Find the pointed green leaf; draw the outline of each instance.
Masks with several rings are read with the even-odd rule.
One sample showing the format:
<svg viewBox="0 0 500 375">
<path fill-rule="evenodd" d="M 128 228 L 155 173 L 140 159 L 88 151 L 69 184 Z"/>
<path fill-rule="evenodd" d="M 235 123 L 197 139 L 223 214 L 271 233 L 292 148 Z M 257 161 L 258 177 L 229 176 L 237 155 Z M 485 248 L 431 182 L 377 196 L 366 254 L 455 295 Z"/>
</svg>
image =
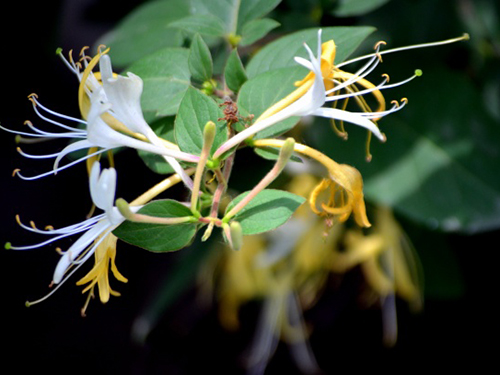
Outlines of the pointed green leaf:
<svg viewBox="0 0 500 375">
<path fill-rule="evenodd" d="M 233 219 L 240 223 L 244 235 L 251 235 L 261 233 L 275 229 L 285 223 L 292 215 L 295 211 L 306 199 L 286 191 L 267 189 L 262 191 L 241 210 Z M 228 212 L 250 192 L 246 192 L 241 194 L 232 201 L 231 201 L 226 210 Z"/>
<path fill-rule="evenodd" d="M 272 19 L 266 18 L 262 19 L 258 19 L 252 20 L 244 25 L 242 29 L 241 36 L 242 38 L 239 44 L 242 46 L 246 46 L 251 44 L 262 38 L 266 35 L 272 30 L 281 25 L 278 22 Z"/>
<path fill-rule="evenodd" d="M 209 49 L 207 45 L 204 41 L 199 34 L 196 34 L 192 40 L 188 62 L 190 71 L 193 78 L 197 80 L 202 82 L 207 81 L 212 77 L 213 71 L 213 64 L 211 54 Z"/>
<path fill-rule="evenodd" d="M 144 88 L 141 100 L 141 105 L 144 113 L 148 120 L 152 120 L 157 117 L 173 115 L 177 112 L 178 107 L 185 92 L 190 85 L 190 73 L 188 64 L 189 50 L 182 48 L 165 48 L 143 58 L 131 65 L 128 70 L 136 74 L 142 78 L 144 82 Z"/>
<path fill-rule="evenodd" d="M 240 34 L 243 25 L 254 19 L 259 18 L 265 15 L 275 8 L 282 0 L 213 0 L 209 1 L 203 0 L 191 0 L 191 12 L 196 15 L 207 15 L 216 17 L 221 21 L 224 26 L 224 35 L 235 34 Z"/>
<path fill-rule="evenodd" d="M 187 91 L 180 104 L 178 113 L 175 121 L 174 132 L 177 143 L 181 150 L 189 153 L 199 155 L 201 152 L 203 144 L 203 131 L 205 126 L 208 121 L 214 122 L 217 126 L 217 133 L 212 148 L 212 154 L 227 138 L 227 130 L 223 121 L 218 121 L 218 119 L 224 117 L 221 107 L 211 98 L 191 86 Z"/>
<path fill-rule="evenodd" d="M 250 61 L 247 66 L 247 74 L 250 79 L 267 71 L 277 69 L 284 67 L 298 66 L 293 57 L 297 56 L 308 58 L 307 53 L 303 44 L 307 43 L 312 50 L 316 52 L 317 44 L 317 38 L 318 28 L 313 28 L 296 32 L 280 38 L 268 44 L 259 51 Z M 333 39 L 337 47 L 337 51 L 335 59 L 336 63 L 342 62 L 359 46 L 361 42 L 375 30 L 373 27 L 327 27 L 322 29 L 322 42 Z"/>
<path fill-rule="evenodd" d="M 380 7 L 388 2 L 390 0 L 340 0 L 335 8 L 332 13 L 338 17 L 346 17 L 359 16 L 370 12 Z"/>
<path fill-rule="evenodd" d="M 238 23 L 238 28 L 237 32 L 242 34 L 242 29 L 251 21 L 255 19 L 260 18 L 264 16 L 273 10 L 282 0 L 246 0 L 244 1 L 239 1 Z"/>
<path fill-rule="evenodd" d="M 184 38 L 181 30 L 169 27 L 169 23 L 189 15 L 189 2 L 182 0 L 164 0 L 145 3 L 139 6 L 124 18 L 118 25 L 118 26 L 98 40 L 97 45 L 103 44 L 111 48 L 110 53 L 113 63 L 115 67 L 123 67 L 131 64 L 137 60 L 158 50 L 167 47 L 181 47 Z"/>
<path fill-rule="evenodd" d="M 247 77 L 243 65 L 236 49 L 234 49 L 230 54 L 227 61 L 224 72 L 225 78 L 226 83 L 229 89 L 236 93 L 238 92 L 240 88 L 247 79 Z"/>
<path fill-rule="evenodd" d="M 209 14 L 194 14 L 196 15 L 191 15 L 171 23 L 168 26 L 178 28 L 190 34 L 197 33 L 204 35 L 216 37 L 220 37 L 225 34 L 224 25 L 221 20 L 217 17 L 213 15 Z"/>
<path fill-rule="evenodd" d="M 169 252 L 178 250 L 189 245 L 193 241 L 198 226 L 194 223 L 188 223 L 172 225 L 165 225 L 137 223 L 127 221 L 118 226 L 113 233 L 122 240 L 131 244 L 153 252 Z M 173 200 L 160 200 L 149 203 L 138 211 L 139 213 L 152 216 L 161 217 L 183 217 L 192 215 L 190 209 L 178 202 Z"/>
</svg>

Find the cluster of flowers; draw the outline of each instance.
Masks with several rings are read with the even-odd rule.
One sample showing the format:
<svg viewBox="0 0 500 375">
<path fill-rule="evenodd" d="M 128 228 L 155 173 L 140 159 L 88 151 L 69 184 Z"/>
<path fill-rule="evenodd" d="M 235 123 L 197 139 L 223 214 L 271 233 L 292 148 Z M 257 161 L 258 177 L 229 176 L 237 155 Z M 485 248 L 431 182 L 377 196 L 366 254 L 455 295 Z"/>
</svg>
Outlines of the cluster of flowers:
<svg viewBox="0 0 500 375">
<path fill-rule="evenodd" d="M 209 237 L 213 226 L 222 227 L 227 241 L 233 249 L 246 249 L 238 223 L 232 220 L 257 194 L 268 186 L 283 170 L 293 152 L 317 162 L 326 168 L 327 174 L 309 193 L 309 205 L 312 211 L 327 223 L 344 223 L 352 214 L 359 227 L 371 226 L 366 214 L 361 175 L 354 167 L 337 163 L 317 150 L 297 142 L 293 139 L 251 139 L 255 134 L 293 116 L 319 116 L 342 122 L 340 128 L 334 127 L 338 133 L 345 136 L 343 121 L 363 127 L 383 142 L 385 137 L 376 124 L 379 119 L 403 108 L 408 101 L 393 102 L 388 109 L 381 91 L 403 84 L 420 75 L 420 70 L 403 82 L 389 84 L 387 75 L 377 86 L 365 79 L 381 60 L 381 55 L 395 50 L 380 51 L 381 43 L 377 44 L 374 53 L 336 65 L 334 63 L 336 48 L 333 40 L 322 43 L 320 29 L 315 53 L 305 44 L 309 59 L 296 57 L 295 61 L 309 70 L 304 79 L 296 83 L 297 89 L 285 98 L 274 104 L 244 130 L 233 135 L 209 157 L 215 131 L 214 124 L 210 122 L 205 125 L 203 148 L 199 156 L 184 152 L 175 144 L 158 137 L 144 119 L 140 102 L 143 86 L 141 78 L 131 73 L 123 76 L 113 72 L 108 50 L 101 47 L 95 57 L 89 58 L 82 50 L 82 58 L 75 62 L 69 54 L 68 60 L 59 53 L 64 62 L 80 81 L 78 93 L 81 119 L 57 113 L 43 106 L 35 94 L 29 97 L 38 116 L 47 123 L 57 127 L 58 131 L 47 131 L 37 128 L 30 122 L 24 123 L 31 131 L 24 132 L 0 127 L 20 137 L 63 138 L 76 140 L 57 153 L 46 155 L 32 155 L 18 149 L 22 155 L 34 159 L 55 158 L 53 169 L 37 176 L 25 176 L 17 169 L 15 173 L 22 179 L 31 180 L 54 174 L 84 160 L 88 165 L 90 193 L 93 204 L 104 212 L 77 224 L 63 228 L 43 230 L 18 222 L 24 229 L 52 237 L 48 240 L 35 245 L 17 246 L 7 243 L 5 248 L 16 250 L 36 249 L 71 235 L 82 235 L 67 251 L 60 251 L 61 257 L 54 272 L 53 283 L 58 285 L 48 295 L 30 304 L 42 301 L 53 293 L 83 264 L 94 255 L 96 264 L 77 284 L 88 284 L 84 290 L 92 296 L 97 284 L 101 302 L 108 302 L 110 295 L 120 295 L 111 289 L 109 283 L 109 267 L 118 281 L 128 281 L 115 269 L 116 239 L 112 231 L 126 220 L 171 225 L 187 222 L 210 224 L 203 238 Z M 215 165 L 225 162 L 224 173 L 229 174 L 231 156 L 242 142 L 253 147 L 271 147 L 281 149 L 274 168 L 236 205 L 221 219 L 217 217 L 220 200 L 225 191 L 228 174 L 216 174 L 219 185 L 213 196 L 213 204 L 209 216 L 203 217 L 199 211 L 200 184 L 208 163 Z M 176 172 L 160 184 L 156 185 L 129 204 L 121 200 L 115 202 L 116 171 L 112 166 L 101 171 L 99 155 L 120 147 L 127 147 L 154 153 L 163 157 Z M 141 208 L 159 194 L 180 181 L 190 190 L 192 216 L 180 218 L 157 218 L 137 213 Z M 339 68 L 345 65 L 362 59 L 367 61 L 356 73 L 347 73 Z M 61 161 L 69 154 L 82 149 L 88 150 L 86 156 L 61 166 Z M 345 103 L 352 98 L 361 110 L 354 112 L 335 107 L 340 100 Z M 363 97 L 369 94 L 375 98 L 378 108 L 373 112 Z M 99 65 L 99 71 L 93 71 Z"/>
</svg>

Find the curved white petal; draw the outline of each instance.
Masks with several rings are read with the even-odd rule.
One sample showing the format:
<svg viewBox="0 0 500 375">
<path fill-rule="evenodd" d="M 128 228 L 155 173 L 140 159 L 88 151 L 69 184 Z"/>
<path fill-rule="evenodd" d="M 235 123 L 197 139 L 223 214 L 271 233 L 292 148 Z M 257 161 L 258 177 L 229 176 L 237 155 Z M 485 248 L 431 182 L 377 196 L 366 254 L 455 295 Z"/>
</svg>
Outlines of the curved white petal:
<svg viewBox="0 0 500 375">
<path fill-rule="evenodd" d="M 339 120 L 349 122 L 360 126 L 365 128 L 369 130 L 381 140 L 384 142 L 385 138 L 380 131 L 376 125 L 371 121 L 359 114 L 347 111 L 334 108 L 326 108 L 322 107 L 317 109 L 311 114 L 317 116 Z"/>
<path fill-rule="evenodd" d="M 98 223 L 80 237 L 62 256 L 58 263 L 54 272 L 53 278 L 53 282 L 56 284 L 60 282 L 69 266 L 75 261 L 81 253 L 89 247 L 96 238 L 112 225 L 106 218 Z"/>
</svg>

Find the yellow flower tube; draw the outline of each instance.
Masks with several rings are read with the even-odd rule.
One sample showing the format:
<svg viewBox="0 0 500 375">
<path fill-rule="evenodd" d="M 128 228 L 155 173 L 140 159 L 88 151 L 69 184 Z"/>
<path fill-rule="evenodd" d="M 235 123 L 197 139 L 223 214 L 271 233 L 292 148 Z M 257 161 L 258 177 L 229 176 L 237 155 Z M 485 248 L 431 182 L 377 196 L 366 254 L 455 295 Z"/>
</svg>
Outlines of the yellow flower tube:
<svg viewBox="0 0 500 375">
<path fill-rule="evenodd" d="M 322 153 L 310 147 L 296 142 L 294 146 L 294 151 L 315 160 L 324 166 L 327 170 L 329 174 L 329 178 L 322 181 L 311 193 L 309 201 L 312 210 L 321 216 L 331 215 L 336 216 L 339 222 L 345 222 L 352 212 L 356 223 L 362 227 L 370 227 L 371 225 L 366 214 L 366 209 L 364 201 L 362 176 L 357 169 L 345 164 L 338 164 L 330 158 Z M 269 147 L 282 148 L 285 141 L 277 139 L 260 139 L 252 142 L 252 146 L 257 147 Z M 320 211 L 317 206 L 319 194 L 329 189 L 330 196 L 326 204 L 322 202 Z"/>
</svg>

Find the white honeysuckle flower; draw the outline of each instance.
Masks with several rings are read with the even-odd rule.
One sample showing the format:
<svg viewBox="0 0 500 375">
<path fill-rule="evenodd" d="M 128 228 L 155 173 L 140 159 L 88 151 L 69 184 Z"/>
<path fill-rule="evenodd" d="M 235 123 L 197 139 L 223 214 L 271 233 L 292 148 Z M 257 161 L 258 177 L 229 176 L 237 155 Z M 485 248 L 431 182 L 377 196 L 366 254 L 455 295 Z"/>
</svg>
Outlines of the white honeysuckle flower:
<svg viewBox="0 0 500 375">
<path fill-rule="evenodd" d="M 401 104 L 393 101 L 394 106 L 386 111 L 385 106 L 385 101 L 379 90 L 396 87 L 405 83 L 420 75 L 421 71 L 417 70 L 413 76 L 403 81 L 388 86 L 388 76 L 384 74 L 384 80 L 377 86 L 364 79 L 380 62 L 380 57 L 378 53 L 381 43 L 376 46 L 376 53 L 365 57 L 371 60 L 354 74 L 339 70 L 333 63 L 335 57 L 336 47 L 333 40 L 321 44 L 321 29 L 318 33 L 317 52 L 316 57 L 307 44 L 303 44 L 309 56 L 309 60 L 301 57 L 294 58 L 297 63 L 307 68 L 310 72 L 303 80 L 296 83 L 297 89 L 265 111 L 251 126 L 237 134 L 226 142 L 215 152 L 214 157 L 218 157 L 235 146 L 259 132 L 277 123 L 293 116 L 318 116 L 352 123 L 367 129 L 381 140 L 385 142 L 385 137 L 381 132 L 375 122 L 378 119 L 403 108 L 408 100 L 403 99 Z M 348 99 L 354 97 L 358 98 L 371 93 L 379 104 L 378 111 L 371 111 L 368 106 L 361 105 L 363 112 L 354 112 L 332 107 L 324 107 L 325 103 Z M 365 89 L 353 90 L 354 85 L 359 85 Z M 362 97 L 360 102 L 365 103 Z"/>
<path fill-rule="evenodd" d="M 102 86 L 91 93 L 91 104 L 87 121 L 66 116 L 50 110 L 43 106 L 35 95 L 29 96 L 39 117 L 53 125 L 65 130 L 64 132 L 52 132 L 41 130 L 33 126 L 31 122 L 25 122 L 34 133 L 16 131 L 0 126 L 2 129 L 18 135 L 45 138 L 68 138 L 77 139 L 76 142 L 71 143 L 58 153 L 43 155 L 34 155 L 28 154 L 18 149 L 23 156 L 36 159 L 49 158 L 55 158 L 53 170 L 31 177 L 26 177 L 17 172 L 17 175 L 26 180 L 37 179 L 57 172 L 96 155 L 120 147 L 129 147 L 189 162 L 195 163 L 199 160 L 198 156 L 167 148 L 161 145 L 149 143 L 124 134 L 112 128 L 103 120 L 102 115 L 111 109 L 112 104 L 106 101 Z M 99 147 L 98 151 L 84 156 L 63 166 L 59 166 L 61 159 L 70 153 L 88 148 Z M 85 128 L 74 128 L 60 122 L 58 118 L 84 124 Z M 53 118 L 46 116 L 51 114 Z M 46 115 L 39 110 L 45 111 Z"/>
<path fill-rule="evenodd" d="M 143 89 L 143 80 L 138 76 L 130 72 L 127 73 L 127 77 L 118 75 L 115 77 L 112 70 L 111 60 L 108 55 L 103 55 L 99 62 L 101 76 L 103 88 L 108 101 L 113 104 L 109 110 L 113 116 L 130 130 L 136 133 L 143 134 L 154 146 L 163 147 L 160 139 L 146 122 L 143 115 L 140 101 Z M 185 172 L 177 160 L 173 156 L 163 155 L 165 159 L 180 176 L 185 184 L 192 189 L 193 183 L 191 179 Z"/>
<path fill-rule="evenodd" d="M 69 145 L 60 152 L 46 155 L 33 155 L 25 153 L 19 147 L 18 150 L 23 156 L 34 159 L 55 158 L 53 170 L 36 176 L 26 177 L 16 171 L 21 178 L 29 180 L 43 177 L 69 167 L 81 161 L 118 147 L 129 147 L 161 155 L 181 177 L 187 187 L 192 188 L 193 183 L 191 179 L 185 172 L 177 159 L 188 162 L 197 163 L 200 157 L 180 151 L 177 146 L 165 141 L 158 137 L 144 119 L 140 102 L 143 88 L 143 82 L 141 78 L 130 72 L 124 77 L 113 73 L 109 56 L 102 52 L 92 59 L 86 57 L 82 49 L 82 59 L 75 63 L 70 54 L 69 61 L 58 51 L 64 62 L 80 81 L 79 96 L 80 109 L 83 119 L 75 118 L 58 113 L 47 108 L 40 103 L 37 96 L 33 94 L 29 96 L 36 114 L 43 120 L 65 131 L 47 131 L 36 128 L 29 120 L 25 122 L 32 132 L 27 132 L 8 129 L 0 126 L 0 128 L 15 134 L 21 138 L 29 137 L 43 139 L 72 138 L 78 140 Z M 75 151 L 96 147 L 100 150 L 60 167 L 59 164 L 62 158 Z M 94 74 L 92 70 L 99 61 L 100 72 Z M 62 123 L 67 121 L 81 126 L 75 127 Z M 144 137 L 139 139 L 135 135 Z"/>
<path fill-rule="evenodd" d="M 9 243 L 5 244 L 6 249 L 19 250 L 29 250 L 43 247 L 58 240 L 74 235 L 83 233 L 79 239 L 71 245 L 67 251 L 63 252 L 54 272 L 53 277 L 53 283 L 61 285 L 66 280 L 83 264 L 93 255 L 96 249 L 114 229 L 126 220 L 120 213 L 118 209 L 114 206 L 117 174 L 115 168 L 101 170 L 99 162 L 94 162 L 89 178 L 90 194 L 93 202 L 97 208 L 101 209 L 103 213 L 73 225 L 62 228 L 41 230 L 32 225 L 25 225 L 17 218 L 21 227 L 32 232 L 52 236 L 52 238 L 37 244 L 22 246 L 14 246 Z M 56 288 L 40 300 L 31 303 L 38 303 L 51 295 L 58 289 Z M 143 206 L 130 206 L 131 212 L 136 212 Z M 68 272 L 73 265 L 73 272 Z"/>
</svg>

